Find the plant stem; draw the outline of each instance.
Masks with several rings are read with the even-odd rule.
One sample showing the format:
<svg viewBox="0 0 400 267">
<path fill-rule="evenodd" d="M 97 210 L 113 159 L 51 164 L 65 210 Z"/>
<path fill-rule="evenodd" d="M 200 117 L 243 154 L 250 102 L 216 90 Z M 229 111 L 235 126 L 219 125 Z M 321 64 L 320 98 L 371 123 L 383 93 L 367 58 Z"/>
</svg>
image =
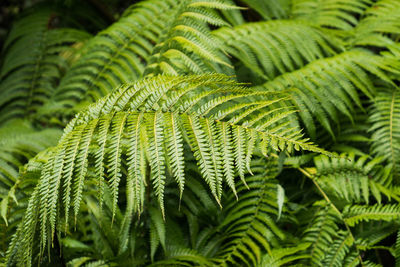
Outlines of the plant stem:
<svg viewBox="0 0 400 267">
<path fill-rule="evenodd" d="M 343 215 L 340 211 L 332 202 L 327 195 L 320 186 L 313 176 L 304 169 L 299 167 L 298 170 L 303 173 L 306 177 L 310 178 L 319 191 L 332 208 L 339 216 L 343 222 L 346 228 L 350 235 L 353 240 L 354 245 L 358 254 L 358 257 L 360 261 L 361 266 L 364 266 L 361 255 L 360 251 L 357 246 L 355 237 L 354 237 L 349 226 L 343 218 Z"/>
</svg>

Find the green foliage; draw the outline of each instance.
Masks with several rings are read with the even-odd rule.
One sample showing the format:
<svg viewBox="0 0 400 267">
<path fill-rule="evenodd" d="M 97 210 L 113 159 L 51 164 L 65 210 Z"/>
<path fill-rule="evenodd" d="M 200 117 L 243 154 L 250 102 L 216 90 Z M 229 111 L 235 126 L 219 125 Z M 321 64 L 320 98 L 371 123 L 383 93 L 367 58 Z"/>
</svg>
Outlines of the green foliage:
<svg viewBox="0 0 400 267">
<path fill-rule="evenodd" d="M 400 130 L 398 127 L 399 123 L 400 105 L 397 89 L 384 88 L 376 95 L 370 114 L 370 119 L 372 126 L 370 130 L 372 133 L 372 140 L 373 142 L 371 148 L 374 154 L 384 157 L 391 165 L 395 176 L 399 177 L 398 163 L 399 165 L 398 157 L 400 150 L 399 138 Z"/>
<path fill-rule="evenodd" d="M 400 106 L 398 91 L 400 65 L 398 0 L 253 0 L 142 0 L 128 7 L 124 1 L 80 1 L 33 2 L 15 21 L 3 46 L 0 70 L 0 265 L 13 266 L 379 266 L 398 265 L 400 252 L 399 223 Z"/>
<path fill-rule="evenodd" d="M 28 117 L 38 109 L 51 95 L 60 79 L 63 75 L 70 62 L 69 55 L 72 53 L 76 46 L 81 44 L 91 36 L 83 31 L 71 28 L 53 28 L 54 21 L 57 18 L 55 12 L 48 8 L 43 8 L 38 11 L 27 15 L 18 21 L 14 26 L 10 33 L 8 38 L 5 43 L 3 49 L 6 53 L 2 61 L 2 67 L 0 71 L 0 78 L 1 82 L 0 91 L 0 96 L 1 100 L 0 105 L 1 114 L 0 121 L 2 123 L 13 117 Z"/>
<path fill-rule="evenodd" d="M 95 100 L 109 93 L 120 84 L 130 82 L 140 78 L 143 73 L 151 74 L 164 73 L 174 75 L 178 74 L 199 73 L 217 69 L 211 64 L 216 62 L 229 65 L 223 57 L 217 53 L 216 45 L 206 24 L 219 26 L 228 24 L 213 10 L 224 9 L 231 9 L 236 7 L 223 3 L 215 4 L 211 1 L 202 2 L 185 0 L 152 0 L 138 3 L 125 12 L 121 19 L 95 37 L 83 48 L 82 57 L 67 74 L 56 91 L 54 98 L 56 101 L 65 100 L 81 100 L 87 97 Z"/>
</svg>

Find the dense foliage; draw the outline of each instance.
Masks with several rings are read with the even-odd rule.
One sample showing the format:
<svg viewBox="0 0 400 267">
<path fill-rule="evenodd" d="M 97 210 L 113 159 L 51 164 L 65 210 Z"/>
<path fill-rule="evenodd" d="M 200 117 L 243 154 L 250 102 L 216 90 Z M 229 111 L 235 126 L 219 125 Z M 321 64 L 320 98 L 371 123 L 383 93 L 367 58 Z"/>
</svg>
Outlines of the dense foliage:
<svg viewBox="0 0 400 267">
<path fill-rule="evenodd" d="M 118 1 L 109 1 L 110 9 L 100 1 L 69 1 L 35 1 L 17 17 L 2 47 L 0 75 L 0 265 L 9 266 L 392 266 L 400 264 L 400 67 L 400 0 L 139 0 L 127 8 Z"/>
</svg>

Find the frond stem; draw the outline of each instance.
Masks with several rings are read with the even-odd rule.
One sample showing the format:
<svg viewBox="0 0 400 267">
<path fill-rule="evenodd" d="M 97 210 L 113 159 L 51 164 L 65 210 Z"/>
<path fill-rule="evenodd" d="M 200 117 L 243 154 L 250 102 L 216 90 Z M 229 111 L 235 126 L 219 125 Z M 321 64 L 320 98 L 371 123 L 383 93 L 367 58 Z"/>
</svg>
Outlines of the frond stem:
<svg viewBox="0 0 400 267">
<path fill-rule="evenodd" d="M 313 175 L 308 172 L 304 169 L 300 167 L 299 166 L 298 170 L 303 173 L 306 177 L 310 178 L 319 191 L 327 202 L 328 202 L 334 211 L 338 214 L 346 228 L 350 235 L 354 243 L 355 249 L 356 249 L 361 266 L 365 266 L 363 263 L 360 251 L 356 243 L 356 240 L 354 236 L 351 231 L 351 230 L 349 226 L 343 218 L 343 216 L 339 209 L 336 207 L 314 178 Z"/>
</svg>

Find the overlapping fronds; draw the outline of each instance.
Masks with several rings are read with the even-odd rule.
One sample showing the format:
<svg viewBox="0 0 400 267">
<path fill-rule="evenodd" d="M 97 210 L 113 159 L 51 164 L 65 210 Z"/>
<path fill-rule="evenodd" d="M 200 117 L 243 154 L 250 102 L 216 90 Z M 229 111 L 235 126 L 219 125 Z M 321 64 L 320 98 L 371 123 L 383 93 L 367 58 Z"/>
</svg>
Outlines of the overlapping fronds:
<svg viewBox="0 0 400 267">
<path fill-rule="evenodd" d="M 363 15 L 364 10 L 370 6 L 373 0 L 328 0 L 324 1 L 314 0 L 299 0 L 297 1 L 292 1 L 292 15 L 296 18 L 306 20 L 314 24 L 319 26 L 341 30 L 350 30 L 358 23 L 357 16 Z"/>
<path fill-rule="evenodd" d="M 209 0 L 205 1 L 197 0 L 186 0 L 181 2 L 176 10 L 175 18 L 168 23 L 152 52 L 145 73 L 152 75 L 161 73 L 170 75 L 187 74 L 196 73 L 196 74 L 213 71 L 217 72 L 221 69 L 216 63 L 227 67 L 231 67 L 228 60 L 223 53 L 218 50 L 218 45 L 211 34 L 207 23 L 214 26 L 229 25 L 217 16 L 216 10 L 224 10 L 239 9 L 234 5 L 225 4 L 224 1 L 215 1 Z"/>
<path fill-rule="evenodd" d="M 374 99 L 372 108 L 370 111 L 370 120 L 373 125 L 370 129 L 372 133 L 371 140 L 372 138 L 372 144 L 371 148 L 373 153 L 376 155 L 381 156 L 388 161 L 393 169 L 393 172 L 396 178 L 400 175 L 399 171 L 400 157 L 400 96 L 397 88 L 380 88 L 378 93 Z"/>
<path fill-rule="evenodd" d="M 55 145 L 62 132 L 56 129 L 49 129 L 41 131 L 35 130 L 27 121 L 13 120 L 3 125 L 0 129 L 0 193 L 0 199 L 6 198 L 9 189 L 14 185 L 18 178 L 19 174 L 19 168 L 23 166 L 28 160 L 39 152 L 50 146 Z"/>
<path fill-rule="evenodd" d="M 28 1 L 33 7 L 16 21 L 3 46 L 0 75 L 0 265 L 19 266 L 45 265 L 100 266 L 376 266 L 375 261 L 391 267 L 400 256 L 399 222 L 400 212 L 399 160 L 400 156 L 400 106 L 398 91 L 400 46 L 399 41 L 399 0 L 141 0 L 127 8 L 126 1 L 71 1 Z M 313 141 L 331 150 L 345 153 L 339 157 L 316 146 L 302 134 L 302 126 L 309 132 Z M 91 40 L 88 33 L 66 27 L 75 27 L 93 33 L 104 28 Z M 105 30 L 104 17 L 111 25 Z M 56 129 L 65 126 L 63 135 Z M 74 119 L 66 123 L 78 109 Z M 12 12 L 6 8 L 0 14 Z"/>
<path fill-rule="evenodd" d="M 210 267 L 216 265 L 209 259 L 201 255 L 195 251 L 185 248 L 170 248 L 169 250 L 170 252 L 167 259 L 158 261 L 148 266 L 169 266 L 174 267 L 195 266 L 199 266 Z"/>
<path fill-rule="evenodd" d="M 2 66 L 0 72 L 0 124 L 13 117 L 27 117 L 33 113 L 48 99 L 69 65 L 67 53 L 74 53 L 75 47 L 73 46 L 83 42 L 91 36 L 83 31 L 70 28 L 54 28 L 54 23 L 57 19 L 57 14 L 49 8 L 42 8 L 36 12 L 30 13 L 22 18 L 14 25 L 4 46 Z"/>
<path fill-rule="evenodd" d="M 277 267 L 289 264 L 294 265 L 297 260 L 308 258 L 309 256 L 304 253 L 304 250 L 306 250 L 310 244 L 305 243 L 292 247 L 280 248 L 274 249 L 269 253 L 271 254 L 266 254 L 263 258 L 261 264 L 261 266 Z"/>
<path fill-rule="evenodd" d="M 224 179 L 233 189 L 232 173 L 237 172 L 243 180 L 255 146 L 259 147 L 267 155 L 267 149 L 292 151 L 302 149 L 326 153 L 301 137 L 300 131 L 295 127 L 291 127 L 286 117 L 293 112 L 290 108 L 283 110 L 270 105 L 283 100 L 270 93 L 253 92 L 249 89 L 241 87 L 224 75 L 203 75 L 178 77 L 159 76 L 122 87 L 78 115 L 67 127 L 52 157 L 44 166 L 37 190 L 33 193 L 23 223 L 10 248 L 9 255 L 11 261 L 16 260 L 21 263 L 29 264 L 32 254 L 32 245 L 37 227 L 40 227 L 41 253 L 52 239 L 59 221 L 64 221 L 67 225 L 71 209 L 76 219 L 79 211 L 88 165 L 93 166 L 101 185 L 106 176 L 110 187 L 113 200 L 113 217 L 117 206 L 119 190 L 122 177 L 130 187 L 133 210 L 139 212 L 143 209 L 143 186 L 147 183 L 144 175 L 150 175 L 152 188 L 164 215 L 164 192 L 166 176 L 165 162 L 172 162 L 171 167 L 173 176 L 182 191 L 185 179 L 183 171 L 183 142 L 188 143 L 198 164 L 202 176 L 209 187 L 213 196 L 219 203 L 222 193 L 222 183 Z M 121 157 L 127 157 L 128 172 L 126 177 L 122 175 Z M 146 160 L 149 164 L 150 174 L 144 173 Z M 100 198 L 102 194 L 102 186 L 99 186 Z"/>
<path fill-rule="evenodd" d="M 336 237 L 338 237 L 338 232 L 339 228 L 337 224 L 339 220 L 338 216 L 333 210 L 330 206 L 323 202 L 315 206 L 315 212 L 313 218 L 308 226 L 304 232 L 303 243 L 312 243 L 308 248 L 309 253 L 311 262 L 316 265 L 320 265 L 326 256 Z"/>
<path fill-rule="evenodd" d="M 371 194 L 380 204 L 382 199 L 381 194 L 386 194 L 390 198 L 394 196 L 396 198 L 395 193 L 390 190 L 391 182 L 390 169 L 381 168 L 382 158 L 376 158 L 372 160 L 368 160 L 368 155 L 363 156 L 356 159 L 354 154 L 344 154 L 339 158 L 329 158 L 325 156 L 319 156 L 314 158 L 317 173 L 315 174 L 315 178 L 324 191 L 340 200 L 344 200 L 349 203 L 357 203 L 364 202 L 368 204 Z"/>
<path fill-rule="evenodd" d="M 354 205 L 348 206 L 343 210 L 344 219 L 348 225 L 353 226 L 363 221 L 391 221 L 400 218 L 400 206 L 397 204 L 391 204 L 381 205 L 377 204 L 372 206 L 364 205 Z"/>
<path fill-rule="evenodd" d="M 291 1 L 289 0 L 272 0 L 268 1 L 260 0 L 243 0 L 241 1 L 257 12 L 266 20 L 275 19 L 280 19 L 287 18 L 290 10 Z"/>
<path fill-rule="evenodd" d="M 266 164 L 267 168 L 265 172 L 253 176 L 246 179 L 246 184 L 242 183 L 238 184 L 237 191 L 239 200 L 236 203 L 234 194 L 231 195 L 226 202 L 231 203 L 224 207 L 226 215 L 219 227 L 219 231 L 225 233 L 220 241 L 221 245 L 216 256 L 216 262 L 220 266 L 235 266 L 241 263 L 250 266 L 258 266 L 266 252 L 271 253 L 272 246 L 280 240 L 284 239 L 284 233 L 276 226 L 276 221 L 279 217 L 278 186 L 277 182 L 274 178 L 276 175 L 276 166 L 273 164 Z"/>
<path fill-rule="evenodd" d="M 400 2 L 396 0 L 380 0 L 375 3 L 365 11 L 364 16 L 355 29 L 355 35 L 352 41 L 352 45 L 366 45 L 384 47 L 393 43 L 393 41 L 397 41 L 397 37 L 400 32 L 400 15 L 398 11 L 400 8 Z"/>
<path fill-rule="evenodd" d="M 1 217 L 0 230 L 4 236 L 0 237 L 0 254 L 4 257 L 8 243 L 10 242 L 12 234 L 16 229 L 28 200 L 29 196 L 33 189 L 37 180 L 30 177 L 21 177 L 19 171 L 25 163 L 37 153 L 47 148 L 56 144 L 61 134 L 61 130 L 54 129 L 36 130 L 26 121 L 16 120 L 11 120 L 4 124 L 0 128 L 0 213 Z"/>
<path fill-rule="evenodd" d="M 291 20 L 278 20 L 276 21 L 250 23 L 232 28 L 225 27 L 212 32 L 217 39 L 222 42 L 221 48 L 233 56 L 265 81 L 270 80 L 281 74 L 293 71 L 313 61 L 333 54 L 340 49 L 340 41 L 324 33 L 318 29 L 302 22 Z"/>
<path fill-rule="evenodd" d="M 355 243 L 351 235 L 348 231 L 339 231 L 336 238 L 328 249 L 328 250 L 324 259 L 319 266 L 330 266 L 334 267 L 349 266 L 349 262 L 348 261 L 346 265 L 346 260 L 352 262 L 353 261 L 352 265 L 357 265 L 359 262 L 356 254 L 352 254 L 348 255 L 351 249 L 351 246 Z M 350 255 L 350 260 L 345 258 Z"/>
<path fill-rule="evenodd" d="M 338 118 L 341 114 L 347 116 L 351 121 L 354 105 L 362 107 L 360 99 L 359 91 L 371 98 L 375 92 L 375 89 L 369 74 L 371 73 L 386 81 L 391 82 L 385 71 L 391 71 L 396 72 L 396 62 L 388 58 L 381 57 L 364 50 L 352 50 L 354 51 L 345 52 L 333 57 L 316 60 L 302 68 L 292 72 L 288 72 L 276 78 L 257 87 L 257 90 L 266 91 L 277 92 L 290 89 L 294 104 L 301 110 L 299 115 L 311 135 L 315 136 L 315 128 L 314 117 L 333 137 L 334 135 L 330 122 L 331 120 L 337 124 L 339 122 Z"/>
<path fill-rule="evenodd" d="M 107 94 L 122 83 L 131 82 L 139 79 L 145 71 L 149 73 L 165 73 L 169 74 L 186 73 L 200 73 L 210 69 L 211 62 L 218 62 L 227 64 L 218 54 L 207 24 L 216 25 L 228 25 L 225 21 L 216 14 L 215 9 L 230 9 L 235 7 L 222 2 L 189 0 L 147 0 L 134 5 L 126 11 L 123 17 L 118 21 L 92 39 L 84 50 L 82 58 L 77 62 L 65 76 L 55 94 L 55 101 L 67 100 L 78 101 L 88 97 L 95 100 Z"/>
</svg>

